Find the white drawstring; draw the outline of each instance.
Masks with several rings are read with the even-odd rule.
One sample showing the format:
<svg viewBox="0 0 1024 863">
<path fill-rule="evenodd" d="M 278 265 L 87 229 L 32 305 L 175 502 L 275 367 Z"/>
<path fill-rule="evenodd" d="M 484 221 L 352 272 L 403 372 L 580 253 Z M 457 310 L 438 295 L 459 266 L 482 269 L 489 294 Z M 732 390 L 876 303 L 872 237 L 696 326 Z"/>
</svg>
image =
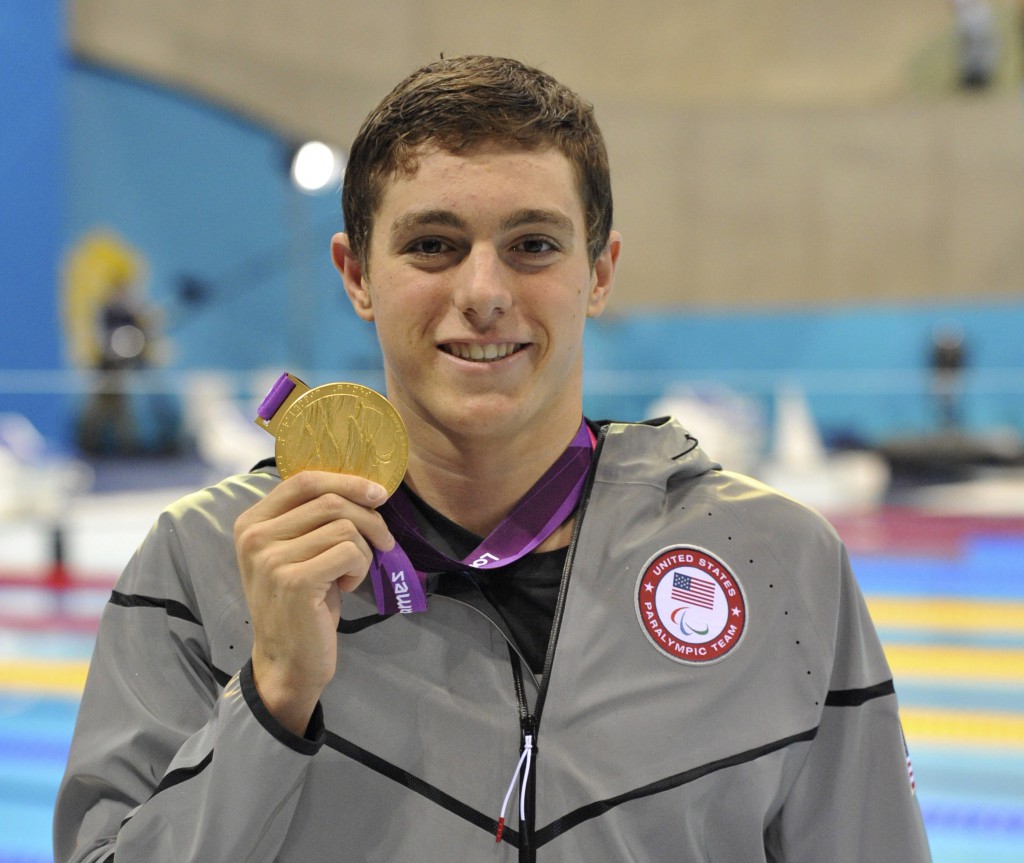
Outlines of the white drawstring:
<svg viewBox="0 0 1024 863">
<path fill-rule="evenodd" d="M 533 736 L 527 733 L 524 737 L 523 749 L 508 789 L 504 798 L 499 817 L 496 835 L 496 842 L 500 842 L 503 834 L 506 810 L 517 780 L 520 782 L 520 824 L 525 823 L 526 797 L 526 791 L 532 760 Z"/>
</svg>

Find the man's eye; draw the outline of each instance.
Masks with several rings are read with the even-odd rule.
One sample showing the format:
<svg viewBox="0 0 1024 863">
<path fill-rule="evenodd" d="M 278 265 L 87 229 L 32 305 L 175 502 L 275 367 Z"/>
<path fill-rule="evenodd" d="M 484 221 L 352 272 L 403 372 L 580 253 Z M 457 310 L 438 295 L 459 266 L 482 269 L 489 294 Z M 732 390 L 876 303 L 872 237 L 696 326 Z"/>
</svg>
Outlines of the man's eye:
<svg viewBox="0 0 1024 863">
<path fill-rule="evenodd" d="M 448 250 L 449 245 L 439 238 L 423 238 L 408 245 L 407 251 L 413 254 L 417 254 L 427 256 L 432 256 L 440 254 Z"/>
<path fill-rule="evenodd" d="M 558 248 L 552 241 L 547 238 L 541 237 L 531 237 L 519 241 L 514 248 L 532 255 L 538 255 L 554 251 Z"/>
</svg>

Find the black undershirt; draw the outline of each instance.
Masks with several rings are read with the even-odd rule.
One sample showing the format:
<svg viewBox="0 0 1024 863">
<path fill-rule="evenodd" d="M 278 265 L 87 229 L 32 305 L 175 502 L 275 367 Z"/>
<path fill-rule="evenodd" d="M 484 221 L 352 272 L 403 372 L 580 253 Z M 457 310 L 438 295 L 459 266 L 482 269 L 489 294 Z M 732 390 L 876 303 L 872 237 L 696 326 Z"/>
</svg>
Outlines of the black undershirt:
<svg viewBox="0 0 1024 863">
<path fill-rule="evenodd" d="M 530 669 L 537 674 L 542 674 L 562 575 L 567 554 L 567 546 L 555 550 L 530 553 L 503 567 L 487 570 L 468 567 L 464 570 L 440 574 L 436 593 L 456 597 L 468 590 L 478 590 L 494 608 L 505 624 Z M 432 508 L 406 488 L 418 516 L 425 538 L 439 549 L 458 559 L 464 559 L 482 542 L 482 538 L 471 533 Z"/>
</svg>

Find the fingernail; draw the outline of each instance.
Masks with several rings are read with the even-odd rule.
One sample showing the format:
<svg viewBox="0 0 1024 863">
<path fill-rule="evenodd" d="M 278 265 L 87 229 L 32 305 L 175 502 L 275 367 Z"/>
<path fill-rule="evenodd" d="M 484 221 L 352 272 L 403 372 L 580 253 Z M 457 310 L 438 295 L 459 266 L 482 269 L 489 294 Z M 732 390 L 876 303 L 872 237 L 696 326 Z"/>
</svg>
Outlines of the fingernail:
<svg viewBox="0 0 1024 863">
<path fill-rule="evenodd" d="M 367 491 L 367 498 L 371 501 L 376 501 L 386 496 L 387 492 L 383 486 L 373 482 L 368 482 Z"/>
</svg>

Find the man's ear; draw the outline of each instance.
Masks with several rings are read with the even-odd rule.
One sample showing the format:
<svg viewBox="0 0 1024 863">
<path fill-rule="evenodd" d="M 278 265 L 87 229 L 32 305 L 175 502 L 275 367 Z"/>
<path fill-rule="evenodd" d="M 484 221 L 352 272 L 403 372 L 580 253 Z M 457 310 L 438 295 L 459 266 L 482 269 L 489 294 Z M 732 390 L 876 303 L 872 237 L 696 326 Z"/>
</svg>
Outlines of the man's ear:
<svg viewBox="0 0 1024 863">
<path fill-rule="evenodd" d="M 371 295 L 368 284 L 365 279 L 362 265 L 352 250 L 347 233 L 337 233 L 331 239 L 331 255 L 335 266 L 341 276 L 346 293 L 357 315 L 364 320 L 373 322 L 374 318 Z"/>
<path fill-rule="evenodd" d="M 622 243 L 621 233 L 612 230 L 609 235 L 608 243 L 596 261 L 592 269 L 591 285 L 587 308 L 587 316 L 592 318 L 600 315 L 603 311 L 614 286 L 614 277 Z"/>
</svg>

